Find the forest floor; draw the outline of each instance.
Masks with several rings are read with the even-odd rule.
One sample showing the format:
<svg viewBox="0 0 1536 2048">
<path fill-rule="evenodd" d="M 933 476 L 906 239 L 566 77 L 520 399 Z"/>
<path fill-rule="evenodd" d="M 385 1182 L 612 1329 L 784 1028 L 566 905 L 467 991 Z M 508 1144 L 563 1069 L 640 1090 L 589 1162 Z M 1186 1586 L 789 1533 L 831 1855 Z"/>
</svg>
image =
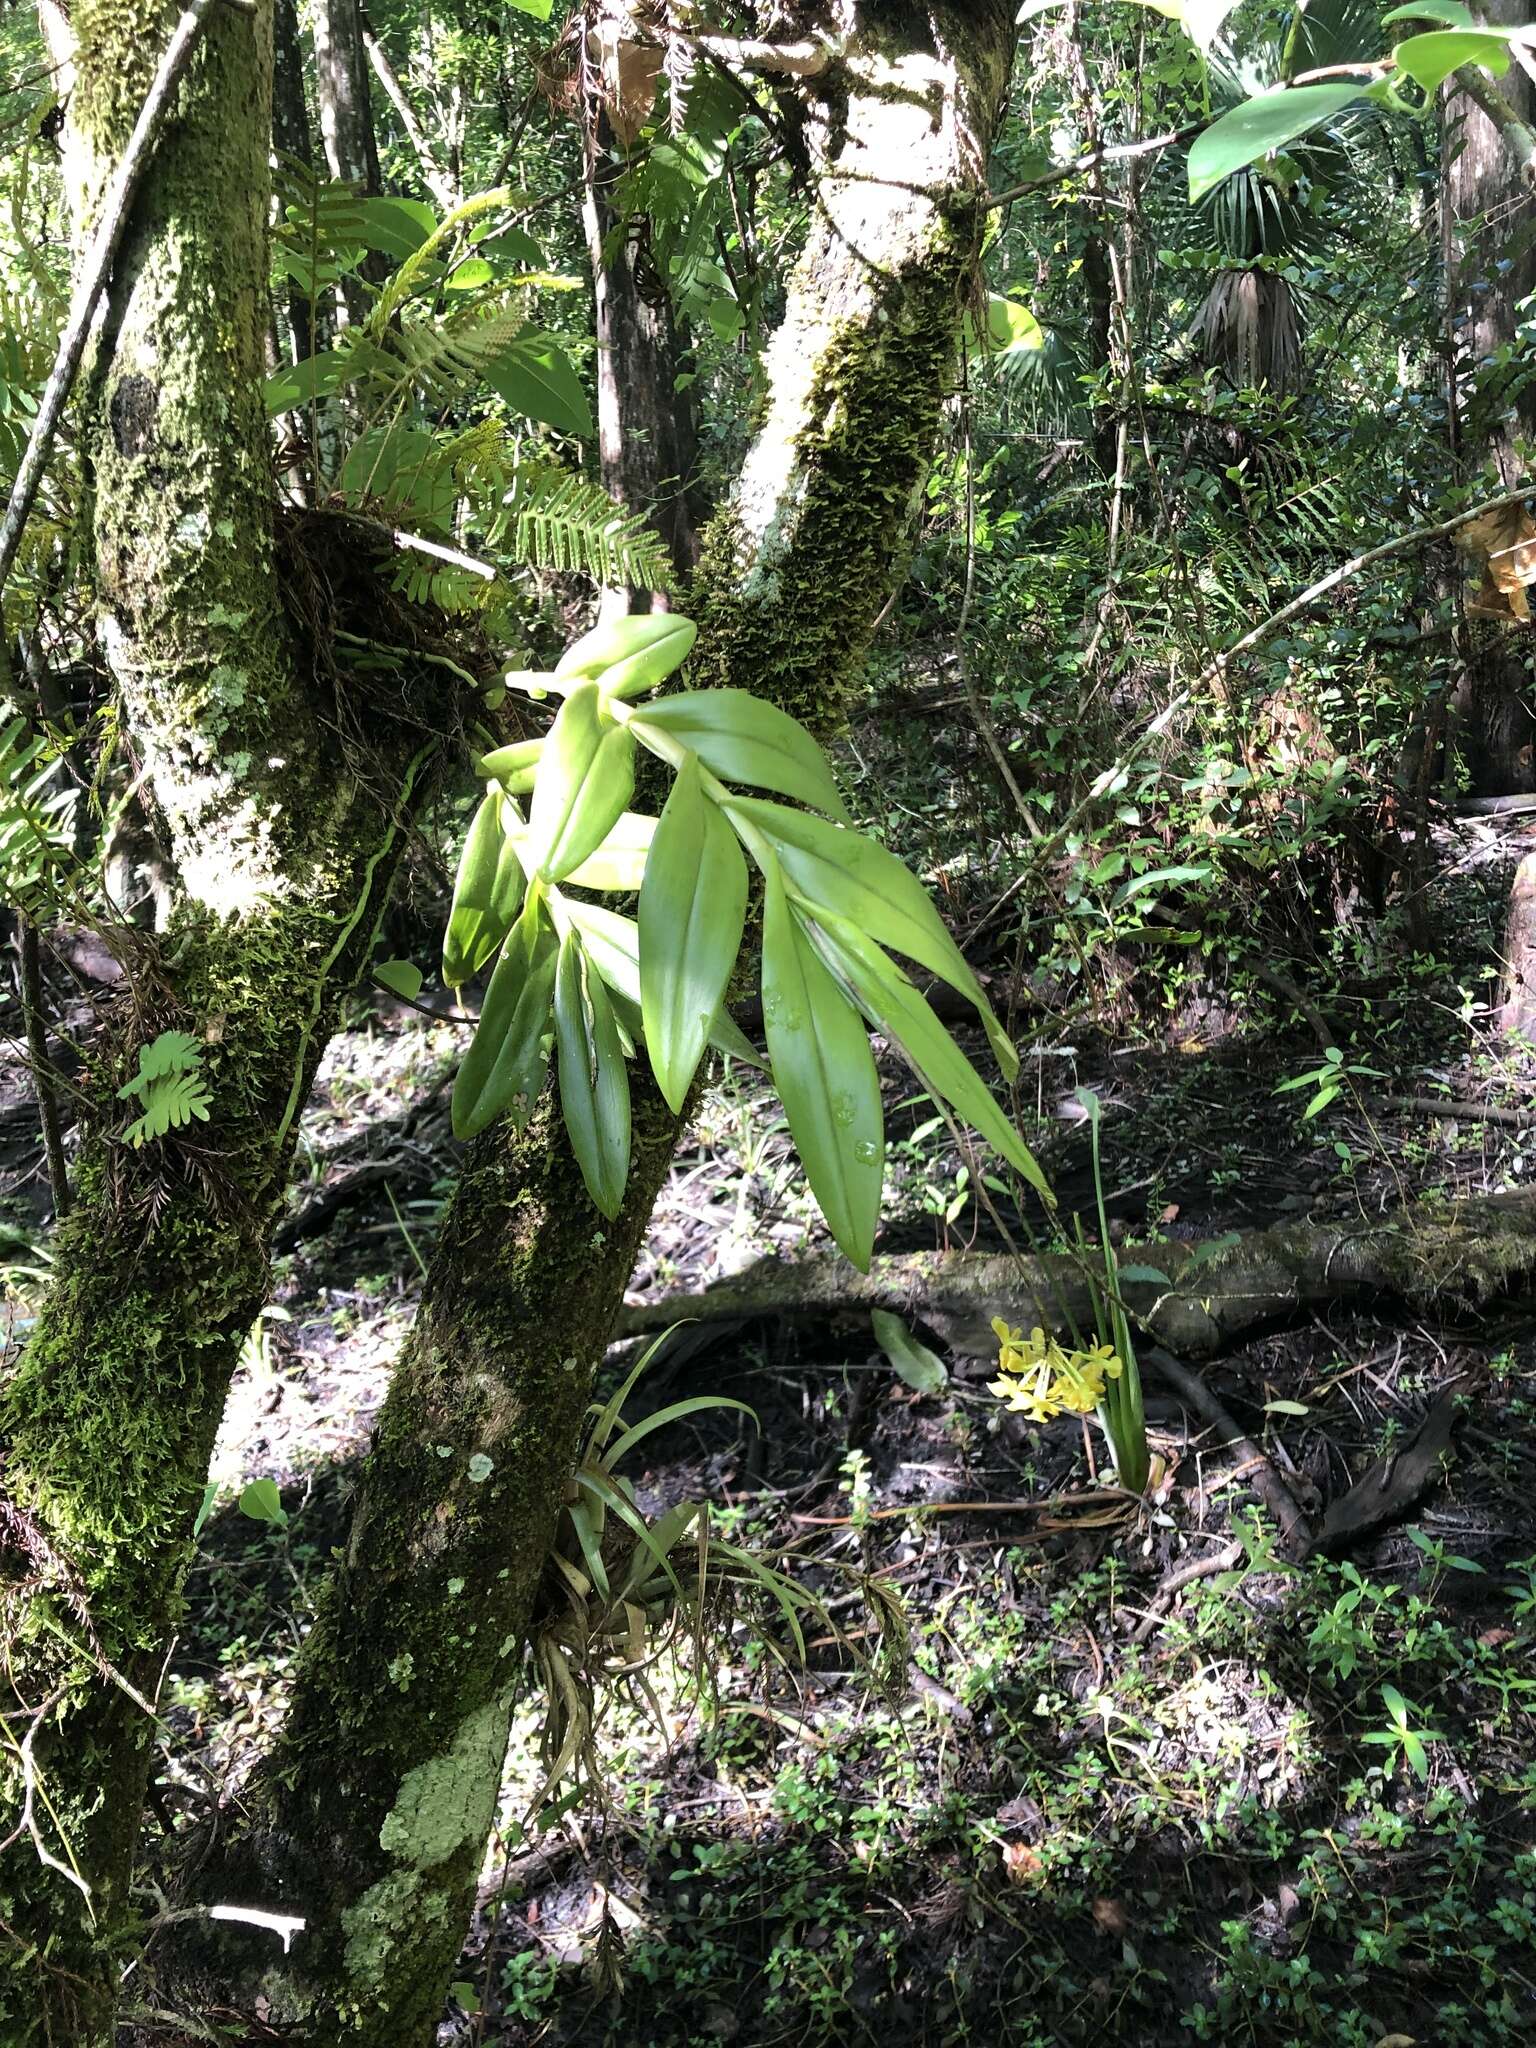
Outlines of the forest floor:
<svg viewBox="0 0 1536 2048">
<path fill-rule="evenodd" d="M 707 1501 L 713 1527 L 816 1595 L 802 1659 L 771 1602 L 721 1586 L 696 1675 L 692 1639 L 662 1648 L 645 1698 L 607 1689 L 596 1742 L 601 1780 L 569 1808 L 543 1784 L 538 1696 L 519 1710 L 499 1831 L 443 2042 L 651 2047 L 920 2043 L 1480 2044 L 1536 2040 L 1536 1313 L 1515 1301 L 1474 1320 L 1336 1313 L 1259 1337 L 1202 1372 L 1309 1513 L 1410 1436 L 1444 1389 L 1463 1397 L 1441 1475 L 1404 1520 L 1333 1557 L 1286 1564 L 1252 1492 L 1253 1467 L 1148 1371 L 1148 1412 L 1165 1473 L 1150 1503 L 1093 1495 L 1086 1433 L 1073 1420 L 1032 1428 L 985 1391 L 993 1360 L 950 1358 L 943 1388 L 921 1395 L 892 1373 L 864 1316 L 761 1322 L 674 1346 L 639 1381 L 629 1417 L 696 1395 L 733 1397 L 754 1411 L 703 1408 L 650 1436 L 628 1465 L 642 1510 Z M 413 1307 L 454 1162 L 445 1093 L 463 1028 L 384 1002 L 335 1042 L 307 1117 L 271 1308 L 245 1351 L 167 1688 L 166 1814 L 232 1798 L 282 1712 L 290 1664 Z M 1404 1196 L 1517 1186 L 1536 1173 L 1536 1130 L 1403 1106 L 1432 1093 L 1509 1108 L 1529 1101 L 1529 1064 L 1468 1025 L 1472 1000 L 1444 968 L 1411 1032 L 1387 1024 L 1348 1057 L 1375 1070 L 1311 1120 L 1308 1089 L 1273 1091 L 1322 1062 L 1314 1043 L 1235 1020 L 1176 1051 L 1044 1037 L 1026 1061 L 1046 1166 L 1070 1208 L 1093 1199 L 1079 1084 L 1104 1102 L 1105 1183 L 1116 1234 L 1137 1247 L 1311 1215 L 1377 1214 Z M 776 1105 L 739 1069 L 710 1093 L 659 1206 L 634 1283 L 636 1298 L 692 1292 L 817 1230 Z M 1000 1189 L 987 1216 L 948 1131 L 892 1070 L 890 1207 L 882 1249 L 991 1245 L 1022 1222 Z M 0 1146 L 17 1224 L 39 1203 L 22 1082 L 0 1074 Z M 244 1486 L 276 1480 L 288 1518 L 280 1528 L 237 1511 Z M 10 1254 L 23 1296 L 36 1258 Z M 191 2038 L 143 2026 L 134 2042 Z"/>
</svg>

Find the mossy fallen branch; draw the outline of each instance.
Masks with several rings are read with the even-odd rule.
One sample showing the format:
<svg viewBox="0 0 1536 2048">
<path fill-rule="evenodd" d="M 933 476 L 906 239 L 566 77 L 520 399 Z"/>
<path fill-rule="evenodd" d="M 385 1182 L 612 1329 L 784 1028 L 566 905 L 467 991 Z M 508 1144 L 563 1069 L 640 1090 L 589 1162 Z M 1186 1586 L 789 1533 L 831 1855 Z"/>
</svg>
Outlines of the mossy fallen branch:
<svg viewBox="0 0 1536 2048">
<path fill-rule="evenodd" d="M 1351 1219 L 1295 1223 L 1244 1235 L 1226 1249 L 1169 1244 L 1133 1250 L 1122 1259 L 1122 1296 L 1136 1321 L 1171 1350 L 1185 1358 L 1211 1358 L 1258 1329 L 1323 1306 L 1388 1301 L 1416 1307 L 1434 1303 L 1472 1309 L 1514 1289 L 1536 1270 L 1536 1191 L 1450 1201 L 1427 1200 L 1406 1206 L 1378 1222 Z M 633 1337 L 685 1320 L 718 1321 L 883 1309 L 926 1324 L 960 1355 L 987 1356 L 996 1350 L 992 1317 L 1062 1326 L 1070 1319 L 1092 1320 L 1081 1266 L 1063 1254 L 1029 1257 L 951 1251 L 876 1257 L 867 1276 L 833 1254 L 793 1264 L 766 1258 L 735 1278 L 696 1295 L 677 1294 L 623 1309 L 615 1335 Z M 1136 1276 L 1151 1267 L 1167 1275 L 1169 1284 Z"/>
</svg>

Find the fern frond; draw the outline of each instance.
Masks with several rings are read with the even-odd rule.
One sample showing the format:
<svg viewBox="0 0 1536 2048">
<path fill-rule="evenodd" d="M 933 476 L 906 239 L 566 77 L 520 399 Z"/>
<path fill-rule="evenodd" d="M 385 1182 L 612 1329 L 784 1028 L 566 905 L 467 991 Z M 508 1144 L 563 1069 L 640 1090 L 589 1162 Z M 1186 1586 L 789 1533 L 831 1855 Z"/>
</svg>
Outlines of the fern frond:
<svg viewBox="0 0 1536 2048">
<path fill-rule="evenodd" d="M 201 1069 L 201 1045 L 188 1033 L 170 1030 L 161 1033 L 151 1044 L 139 1050 L 139 1072 L 118 1090 L 118 1099 L 138 1098 L 144 1112 L 124 1133 L 125 1141 L 137 1147 L 174 1129 L 186 1126 L 192 1119 L 209 1120 L 210 1099 Z"/>
<path fill-rule="evenodd" d="M 201 1059 L 201 1045 L 192 1035 L 181 1031 L 166 1030 L 140 1052 L 140 1073 L 137 1081 L 128 1085 L 136 1092 L 140 1092 L 141 1083 L 158 1079 L 168 1075 L 193 1071 L 199 1066 Z"/>
<path fill-rule="evenodd" d="M 200 1076 L 193 1074 L 178 1074 L 161 1078 L 154 1083 L 143 1114 L 124 1133 L 125 1140 L 136 1147 L 164 1135 L 171 1129 L 186 1127 L 194 1117 L 205 1122 L 209 1119 L 210 1098 Z"/>
<path fill-rule="evenodd" d="M 668 591 L 674 582 L 665 547 L 639 516 L 621 514 L 602 486 L 580 476 L 551 469 L 525 470 L 519 474 L 513 499 L 507 509 L 505 549 L 529 566 L 568 573 L 581 573 L 602 584 Z"/>
<path fill-rule="evenodd" d="M 28 293 L 0 288 L 0 466 L 8 476 L 14 472 L 27 439 L 37 403 L 51 367 L 57 324 Z"/>
<path fill-rule="evenodd" d="M 403 556 L 395 569 L 394 587 L 412 604 L 431 605 L 446 613 L 460 614 L 485 610 L 496 599 L 495 583 L 450 565 L 430 566 L 417 557 Z"/>
<path fill-rule="evenodd" d="M 473 305 L 440 319 L 412 322 L 389 332 L 376 343 L 380 360 L 375 376 L 386 403 L 407 389 L 416 389 L 430 406 L 444 404 L 481 379 L 488 366 L 505 351 L 527 323 L 521 311 L 505 307 Z"/>
<path fill-rule="evenodd" d="M 274 268 L 290 280 L 311 300 L 355 267 L 366 245 L 362 197 L 351 184 L 319 179 L 311 168 L 294 159 L 279 156 L 275 181 L 278 212 L 271 243 Z"/>
</svg>

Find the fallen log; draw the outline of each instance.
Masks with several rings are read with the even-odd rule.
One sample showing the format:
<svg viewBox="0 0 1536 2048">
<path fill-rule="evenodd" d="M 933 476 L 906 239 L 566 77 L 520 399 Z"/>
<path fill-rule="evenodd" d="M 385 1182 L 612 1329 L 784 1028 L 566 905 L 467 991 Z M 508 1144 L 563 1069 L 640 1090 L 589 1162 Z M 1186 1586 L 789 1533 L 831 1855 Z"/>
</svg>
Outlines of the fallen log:
<svg viewBox="0 0 1536 2048">
<path fill-rule="evenodd" d="M 1219 1248 L 1168 1243 L 1126 1250 L 1121 1259 L 1121 1294 L 1138 1326 L 1181 1358 L 1212 1358 L 1258 1330 L 1325 1306 L 1391 1301 L 1416 1308 L 1431 1302 L 1472 1308 L 1513 1289 L 1536 1271 L 1536 1189 L 1453 1201 L 1424 1199 L 1378 1220 L 1302 1221 L 1244 1235 Z M 977 1358 L 995 1354 L 994 1315 L 1015 1324 L 1063 1327 L 1091 1322 L 1091 1302 L 1083 1262 L 1065 1254 L 1026 1257 L 989 1253 L 945 1252 L 878 1256 L 867 1275 L 831 1253 L 792 1263 L 768 1258 L 700 1294 L 677 1294 L 623 1308 L 615 1333 L 618 1339 L 644 1335 L 680 1322 L 729 1322 L 883 1309 L 928 1326 L 956 1353 Z"/>
</svg>

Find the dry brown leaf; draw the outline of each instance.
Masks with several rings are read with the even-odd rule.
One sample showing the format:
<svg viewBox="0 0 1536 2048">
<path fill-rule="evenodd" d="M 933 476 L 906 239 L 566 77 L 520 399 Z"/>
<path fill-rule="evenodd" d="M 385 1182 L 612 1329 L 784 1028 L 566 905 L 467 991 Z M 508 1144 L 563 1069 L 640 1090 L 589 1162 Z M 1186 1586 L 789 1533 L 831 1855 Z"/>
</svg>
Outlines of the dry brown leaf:
<svg viewBox="0 0 1536 2048">
<path fill-rule="evenodd" d="M 1526 624 L 1532 618 L 1526 588 L 1536 581 L 1536 526 L 1521 504 L 1498 507 L 1463 526 L 1456 535 L 1456 547 L 1467 560 L 1474 574 L 1481 570 L 1481 583 L 1466 601 L 1467 614 Z"/>
<path fill-rule="evenodd" d="M 654 109 L 664 53 L 660 46 L 623 37 L 614 23 L 605 21 L 594 33 L 603 87 L 605 113 L 616 138 L 626 149 L 634 144 Z"/>
</svg>

